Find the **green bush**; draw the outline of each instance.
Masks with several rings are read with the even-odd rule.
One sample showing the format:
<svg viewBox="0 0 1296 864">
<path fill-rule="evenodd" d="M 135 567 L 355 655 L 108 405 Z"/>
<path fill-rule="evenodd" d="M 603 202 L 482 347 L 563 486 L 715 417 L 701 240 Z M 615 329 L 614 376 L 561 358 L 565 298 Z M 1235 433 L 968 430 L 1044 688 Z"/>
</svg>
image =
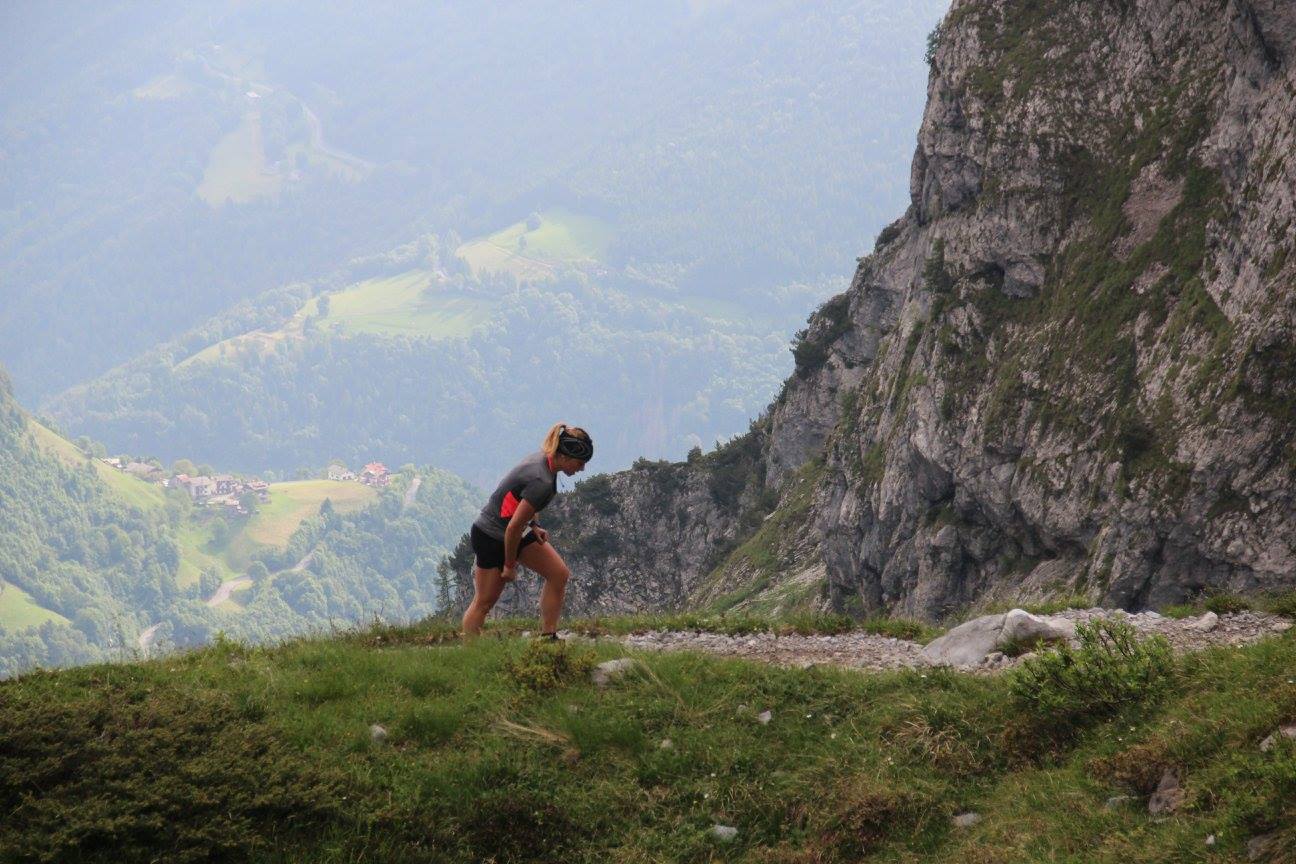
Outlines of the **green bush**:
<svg viewBox="0 0 1296 864">
<path fill-rule="evenodd" d="M 520 656 L 508 664 L 508 676 L 517 684 L 536 693 L 558 689 L 587 675 L 594 665 L 594 657 L 590 651 L 572 647 L 560 642 L 534 641 L 529 644 Z"/>
<path fill-rule="evenodd" d="M 1291 618 L 1296 618 L 1296 591 L 1288 591 L 1288 592 L 1272 595 L 1266 598 L 1263 604 L 1265 611 Z"/>
<path fill-rule="evenodd" d="M 1237 613 L 1251 608 L 1250 603 L 1237 595 L 1221 593 L 1212 595 L 1206 598 L 1204 605 L 1207 610 L 1220 614 Z"/>
<path fill-rule="evenodd" d="M 1065 645 L 1029 660 L 1011 674 L 1010 687 L 1013 697 L 1041 725 L 1063 733 L 1111 716 L 1125 709 L 1154 702 L 1165 694 L 1175 665 L 1169 643 L 1159 635 L 1140 642 L 1132 626 L 1106 618 L 1077 625 L 1078 649 Z"/>
</svg>

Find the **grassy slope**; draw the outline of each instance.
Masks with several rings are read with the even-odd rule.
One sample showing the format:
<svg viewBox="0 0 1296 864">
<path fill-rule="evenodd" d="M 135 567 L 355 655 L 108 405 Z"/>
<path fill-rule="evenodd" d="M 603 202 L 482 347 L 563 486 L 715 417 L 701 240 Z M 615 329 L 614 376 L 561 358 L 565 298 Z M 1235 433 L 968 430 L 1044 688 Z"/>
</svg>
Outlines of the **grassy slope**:
<svg viewBox="0 0 1296 864">
<path fill-rule="evenodd" d="M 183 586 L 196 581 L 203 570 L 214 570 L 225 581 L 235 578 L 250 565 L 256 552 L 268 548 L 282 549 L 303 521 L 317 514 L 324 500 L 331 500 L 338 512 L 349 512 L 363 508 L 377 499 L 378 490 L 358 483 L 321 480 L 309 480 L 270 484 L 270 503 L 259 505 L 258 511 L 243 524 L 233 523 L 231 535 L 223 545 L 213 543 L 212 522 L 190 523 L 177 532 L 182 558 L 180 581 Z M 225 603 L 222 608 L 240 608 L 237 604 Z"/>
<path fill-rule="evenodd" d="M 98 476 L 126 503 L 146 511 L 160 509 L 165 502 L 164 494 L 159 487 L 94 460 L 92 464 Z M 28 418 L 29 427 L 38 446 L 68 465 L 78 467 L 86 463 L 87 457 L 73 444 L 32 419 Z"/>
<path fill-rule="evenodd" d="M 320 319 L 318 297 L 310 300 L 278 330 L 245 333 L 208 346 L 177 364 L 177 369 L 198 363 L 237 359 L 252 354 L 263 356 L 272 352 L 282 343 L 307 339 L 307 321 L 313 319 L 317 328 L 340 333 L 362 333 L 442 339 L 465 336 L 490 318 L 490 304 L 482 298 L 447 290 L 432 290 L 434 277 L 430 271 L 414 270 L 392 277 L 366 280 L 330 295 L 328 315 Z"/>
<path fill-rule="evenodd" d="M 449 338 L 465 335 L 489 318 L 489 304 L 481 298 L 445 291 L 433 290 L 433 274 L 428 271 L 414 270 L 391 278 L 367 280 L 329 296 L 329 313 L 319 324 L 323 328 L 352 332 Z M 308 304 L 312 315 L 317 313 L 316 300 Z"/>
<path fill-rule="evenodd" d="M 1062 746 L 1046 747 L 1024 722 L 1004 680 L 940 672 L 869 675 L 823 669 L 786 670 L 684 654 L 644 656 L 647 670 L 605 691 L 586 684 L 583 665 L 623 653 L 615 644 L 555 653 L 511 638 L 429 649 L 425 631 L 388 631 L 253 650 L 227 644 L 150 663 L 40 673 L 0 686 L 0 800 L 11 813 L 0 825 L 0 844 L 20 859 L 173 856 L 221 846 L 225 857 L 256 860 L 550 861 L 977 862 L 1194 862 L 1243 860 L 1246 841 L 1256 833 L 1287 824 L 1285 842 L 1295 843 L 1296 741 L 1262 754 L 1256 743 L 1280 722 L 1296 718 L 1296 640 L 1290 635 L 1248 648 L 1210 652 L 1184 662 L 1167 704 L 1130 709 Z M 1150 818 L 1141 800 L 1109 810 L 1104 804 L 1113 794 L 1144 794 L 1168 764 L 1180 768 L 1188 795 L 1178 815 Z M 984 818 L 971 829 L 953 829 L 949 817 L 971 807 Z M 716 822 L 739 828 L 733 843 L 719 844 L 706 832 Z M 370 740 L 372 722 L 389 730 L 385 745 Z M 164 840 L 152 827 L 159 818 L 171 826 Z M 768 708 L 774 719 L 763 726 L 755 716 Z"/>
<path fill-rule="evenodd" d="M 282 178 L 267 167 L 260 112 L 250 111 L 244 115 L 239 126 L 220 140 L 209 155 L 203 178 L 197 189 L 198 196 L 211 207 L 219 207 L 228 202 L 245 203 L 266 197 L 277 198 L 282 184 Z"/>
<path fill-rule="evenodd" d="M 595 262 L 605 258 L 614 235 L 610 226 L 600 220 L 561 209 L 553 209 L 539 214 L 539 226 L 533 229 L 528 228 L 526 221 L 517 222 L 487 237 L 465 243 L 455 252 L 476 272 L 509 272 L 521 280 L 544 280 L 554 275 L 556 265 Z"/>
<path fill-rule="evenodd" d="M 325 500 L 330 500 L 339 513 L 358 510 L 377 499 L 377 490 L 359 483 L 322 480 L 305 480 L 272 484 L 270 488 L 270 502 L 259 506 L 258 512 L 250 518 L 242 533 L 245 543 L 252 547 L 267 546 L 282 548 L 305 519 L 318 513 Z"/>
<path fill-rule="evenodd" d="M 15 631 L 40 625 L 48 621 L 64 624 L 70 623 L 68 619 L 53 611 L 40 606 L 25 592 L 17 586 L 0 581 L 0 629 Z"/>
<path fill-rule="evenodd" d="M 31 597 L 16 586 L 0 584 L 4 586 L 0 594 L 0 628 L 15 630 L 52 621 L 62 624 L 69 623 L 68 619 L 58 613 L 38 605 Z M 165 499 L 161 490 L 151 484 L 112 468 L 97 460 L 91 460 L 97 476 L 125 503 L 145 511 L 161 510 Z M 40 450 L 69 466 L 80 467 L 86 463 L 87 457 L 73 444 L 28 416 L 27 423 L 32 439 Z"/>
</svg>

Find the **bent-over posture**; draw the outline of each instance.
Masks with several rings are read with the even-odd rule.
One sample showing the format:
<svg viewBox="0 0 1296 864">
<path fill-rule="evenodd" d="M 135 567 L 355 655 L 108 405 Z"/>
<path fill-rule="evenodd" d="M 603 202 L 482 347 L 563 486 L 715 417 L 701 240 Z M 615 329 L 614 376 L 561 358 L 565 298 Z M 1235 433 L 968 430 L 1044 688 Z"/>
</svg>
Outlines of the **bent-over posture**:
<svg viewBox="0 0 1296 864">
<path fill-rule="evenodd" d="M 541 450 L 526 457 L 502 479 L 471 528 L 470 538 L 475 557 L 474 581 L 475 595 L 463 617 L 463 632 L 467 637 L 479 634 L 486 617 L 499 598 L 506 583 L 514 581 L 518 562 L 543 577 L 544 582 L 540 600 L 541 636 L 555 639 L 570 570 L 548 540 L 548 532 L 539 525 L 537 515 L 552 499 L 557 491 L 558 472 L 571 476 L 582 471 L 593 454 L 592 438 L 582 429 L 559 423 L 551 428 L 543 441 Z"/>
</svg>

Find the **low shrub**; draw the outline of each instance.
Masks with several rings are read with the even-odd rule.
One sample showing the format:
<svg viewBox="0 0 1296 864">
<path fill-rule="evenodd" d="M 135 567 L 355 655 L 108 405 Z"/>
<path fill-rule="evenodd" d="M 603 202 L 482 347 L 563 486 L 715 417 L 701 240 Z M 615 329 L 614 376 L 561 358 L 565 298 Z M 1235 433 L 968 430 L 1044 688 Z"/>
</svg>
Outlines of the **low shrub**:
<svg viewBox="0 0 1296 864">
<path fill-rule="evenodd" d="M 1145 797 L 1155 791 L 1165 770 L 1174 766 L 1175 762 L 1166 739 L 1154 737 L 1146 741 L 1134 745 L 1110 755 L 1092 758 L 1087 766 L 1088 772 L 1096 777 L 1107 781 L 1129 792 Z"/>
<path fill-rule="evenodd" d="M 1236 613 L 1250 609 L 1251 605 L 1246 599 L 1232 594 L 1221 593 L 1209 596 L 1205 599 L 1204 606 L 1207 610 L 1220 614 Z"/>
<path fill-rule="evenodd" d="M 817 845 L 827 853 L 828 860 L 855 861 L 871 854 L 890 837 L 909 828 L 918 820 L 925 803 L 912 792 L 887 785 L 862 782 L 857 776 L 843 780 L 830 798 L 831 803 L 815 821 L 819 822 Z"/>
<path fill-rule="evenodd" d="M 1065 645 L 1030 659 L 1010 674 L 1010 689 L 1013 697 L 1040 727 L 1063 733 L 1076 730 L 1092 722 L 1105 719 L 1125 709 L 1154 702 L 1166 692 L 1175 666 L 1170 646 L 1164 638 L 1156 636 L 1140 642 L 1133 627 L 1107 618 L 1077 625 L 1078 648 Z"/>
<path fill-rule="evenodd" d="M 534 692 L 542 692 L 558 689 L 587 676 L 594 665 L 594 656 L 589 650 L 569 646 L 561 642 L 532 641 L 520 656 L 510 662 L 507 669 L 508 675 L 514 683 Z"/>
<path fill-rule="evenodd" d="M 547 796 L 531 790 L 509 789 L 497 789 L 486 791 L 462 817 L 461 830 L 474 856 L 480 861 L 517 862 L 550 862 L 562 859 L 563 855 L 579 844 L 582 829 L 566 815 L 561 807 Z"/>
<path fill-rule="evenodd" d="M 1296 590 L 1270 595 L 1263 600 L 1262 607 L 1265 611 L 1291 618 L 1296 618 Z"/>
</svg>

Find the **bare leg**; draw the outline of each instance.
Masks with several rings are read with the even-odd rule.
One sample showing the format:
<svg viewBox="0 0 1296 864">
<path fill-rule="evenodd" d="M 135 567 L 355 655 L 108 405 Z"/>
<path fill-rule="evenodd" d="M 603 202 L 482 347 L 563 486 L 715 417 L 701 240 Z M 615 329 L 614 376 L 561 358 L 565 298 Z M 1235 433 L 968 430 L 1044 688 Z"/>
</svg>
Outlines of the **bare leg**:
<svg viewBox="0 0 1296 864">
<path fill-rule="evenodd" d="M 501 568 L 486 569 L 474 567 L 474 598 L 463 615 L 462 626 L 464 635 L 471 637 L 479 635 L 486 617 L 500 597 L 505 584 L 501 578 Z"/>
<path fill-rule="evenodd" d="M 544 580 L 540 601 L 541 628 L 543 633 L 551 633 L 556 632 L 562 609 L 566 586 L 571 571 L 550 543 L 532 543 L 520 551 L 519 558 L 521 563 L 541 576 Z"/>
</svg>

